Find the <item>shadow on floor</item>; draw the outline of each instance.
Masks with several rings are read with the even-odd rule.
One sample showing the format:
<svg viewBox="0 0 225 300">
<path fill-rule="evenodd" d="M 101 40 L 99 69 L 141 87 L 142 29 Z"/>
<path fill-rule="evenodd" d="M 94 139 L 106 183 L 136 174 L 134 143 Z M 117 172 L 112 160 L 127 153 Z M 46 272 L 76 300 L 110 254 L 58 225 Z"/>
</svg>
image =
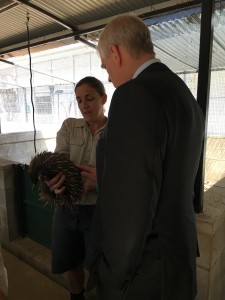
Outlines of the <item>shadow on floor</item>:
<svg viewBox="0 0 225 300">
<path fill-rule="evenodd" d="M 38 271 L 6 250 L 2 248 L 2 253 L 4 261 L 8 274 L 9 287 L 8 294 L 8 300 L 47 300 L 51 299 L 58 300 L 69 300 L 69 294 L 66 289 Z"/>
</svg>

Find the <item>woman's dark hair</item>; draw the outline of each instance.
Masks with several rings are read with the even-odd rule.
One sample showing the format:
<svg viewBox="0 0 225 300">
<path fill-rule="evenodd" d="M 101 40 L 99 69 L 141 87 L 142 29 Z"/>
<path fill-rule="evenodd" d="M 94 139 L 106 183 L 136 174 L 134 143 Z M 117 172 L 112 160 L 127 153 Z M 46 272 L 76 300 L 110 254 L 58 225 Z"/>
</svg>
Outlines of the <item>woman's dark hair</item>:
<svg viewBox="0 0 225 300">
<path fill-rule="evenodd" d="M 101 96 L 106 95 L 105 88 L 102 82 L 96 78 L 91 76 L 88 76 L 83 78 L 76 84 L 75 89 L 76 92 L 76 88 L 84 84 L 86 84 L 90 86 L 96 90 Z"/>
</svg>

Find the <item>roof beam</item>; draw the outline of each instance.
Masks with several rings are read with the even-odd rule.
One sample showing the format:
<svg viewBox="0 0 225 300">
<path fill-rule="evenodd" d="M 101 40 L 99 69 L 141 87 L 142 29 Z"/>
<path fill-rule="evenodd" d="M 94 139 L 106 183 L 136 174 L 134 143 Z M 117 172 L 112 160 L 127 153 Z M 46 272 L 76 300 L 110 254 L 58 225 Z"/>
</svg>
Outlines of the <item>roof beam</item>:
<svg viewBox="0 0 225 300">
<path fill-rule="evenodd" d="M 79 36 L 76 38 L 75 39 L 91 47 L 92 48 L 97 49 L 97 46 L 93 43 L 89 41 L 86 37 L 82 36 L 82 37 Z"/>
<path fill-rule="evenodd" d="M 31 3 L 27 0 L 12 0 L 15 2 L 23 4 L 26 6 L 30 7 L 35 10 L 41 13 L 50 18 L 59 24 L 68 29 L 72 31 L 77 31 L 78 29 L 79 28 L 75 27 L 67 22 L 63 20 L 49 12 L 36 5 Z"/>
<path fill-rule="evenodd" d="M 18 3 L 13 2 L 13 0 L 12 1 L 12 2 L 6 5 L 4 5 L 0 4 L 0 13 L 3 13 L 9 10 L 18 5 Z"/>
</svg>

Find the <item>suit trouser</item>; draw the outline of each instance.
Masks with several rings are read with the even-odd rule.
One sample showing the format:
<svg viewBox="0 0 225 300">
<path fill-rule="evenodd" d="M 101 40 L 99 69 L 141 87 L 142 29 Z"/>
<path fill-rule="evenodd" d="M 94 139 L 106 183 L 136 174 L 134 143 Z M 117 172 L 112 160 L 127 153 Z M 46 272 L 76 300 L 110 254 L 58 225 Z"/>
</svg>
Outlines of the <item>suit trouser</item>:
<svg viewBox="0 0 225 300">
<path fill-rule="evenodd" d="M 160 300 L 161 298 L 160 294 L 161 294 L 161 259 L 151 259 L 140 267 L 137 272 L 133 279 L 131 284 L 128 289 L 127 293 L 124 293 L 118 290 L 112 289 L 108 287 L 102 286 L 98 286 L 98 294 L 99 300 Z"/>
</svg>

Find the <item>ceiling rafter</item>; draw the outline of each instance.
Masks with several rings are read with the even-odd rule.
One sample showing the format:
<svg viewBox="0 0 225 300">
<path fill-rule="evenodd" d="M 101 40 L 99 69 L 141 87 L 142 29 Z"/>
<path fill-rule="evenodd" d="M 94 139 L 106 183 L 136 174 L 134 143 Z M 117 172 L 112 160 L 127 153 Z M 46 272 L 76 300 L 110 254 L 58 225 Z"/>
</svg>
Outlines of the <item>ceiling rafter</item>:
<svg viewBox="0 0 225 300">
<path fill-rule="evenodd" d="M 26 5 L 24 6 L 30 7 L 35 10 L 41 13 L 50 18 L 67 29 L 72 30 L 70 31 L 76 32 L 78 29 L 78 27 L 76 27 L 71 24 L 70 24 L 64 20 L 63 20 L 60 18 L 38 6 L 26 0 L 11 0 L 14 1 L 16 3 L 20 3 Z"/>
<path fill-rule="evenodd" d="M 20 5 L 19 4 L 12 1 L 14 0 L 11 1 L 13 2 L 8 3 L 10 4 L 4 5 L 0 4 L 0 13 L 2 13 L 6 12 L 10 10 L 16 6 Z"/>
</svg>

